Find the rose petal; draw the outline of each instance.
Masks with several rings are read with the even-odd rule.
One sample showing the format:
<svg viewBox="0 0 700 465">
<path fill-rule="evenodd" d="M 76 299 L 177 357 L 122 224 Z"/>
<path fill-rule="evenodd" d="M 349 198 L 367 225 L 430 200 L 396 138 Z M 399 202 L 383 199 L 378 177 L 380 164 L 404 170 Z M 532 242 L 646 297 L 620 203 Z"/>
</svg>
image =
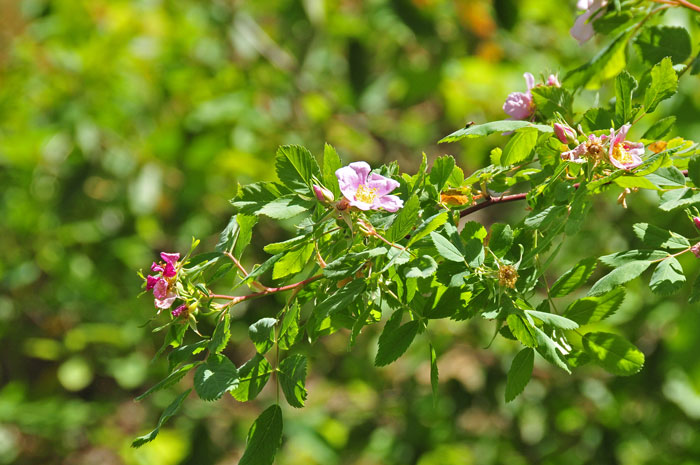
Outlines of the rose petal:
<svg viewBox="0 0 700 465">
<path fill-rule="evenodd" d="M 528 119 L 533 114 L 533 103 L 531 95 L 520 92 L 512 92 L 507 98 L 503 106 L 504 112 L 511 116 L 513 119 L 522 120 Z"/>
<path fill-rule="evenodd" d="M 173 303 L 177 298 L 177 295 L 174 293 L 168 293 L 164 299 L 160 299 L 156 298 L 154 302 L 156 307 L 162 309 L 166 309 L 171 307 Z"/>
<path fill-rule="evenodd" d="M 594 30 L 592 24 L 588 21 L 591 16 L 594 12 L 591 10 L 587 10 L 577 17 L 573 26 L 570 30 L 570 35 L 578 41 L 580 46 L 581 45 L 590 39 L 594 34 Z"/>
<path fill-rule="evenodd" d="M 149 290 L 153 289 L 160 278 L 158 276 L 148 275 L 146 278 L 147 284 L 146 289 Z"/>
<path fill-rule="evenodd" d="M 178 253 L 169 253 L 161 252 L 160 256 L 166 263 L 175 266 L 176 262 L 180 259 L 180 254 Z"/>
<path fill-rule="evenodd" d="M 399 209 L 403 207 L 403 201 L 398 196 L 392 195 L 385 195 L 376 200 L 373 207 L 379 207 L 383 208 L 387 211 L 391 212 L 395 212 Z"/>
<path fill-rule="evenodd" d="M 164 268 L 160 265 L 155 262 L 153 262 L 151 266 L 151 271 L 156 272 L 163 272 L 164 270 Z"/>
<path fill-rule="evenodd" d="M 349 201 L 349 205 L 357 208 L 364 211 L 367 211 L 373 208 L 373 204 L 369 204 L 361 201 L 355 200 L 354 199 Z"/>
<path fill-rule="evenodd" d="M 394 180 L 380 175 L 373 172 L 367 179 L 367 187 L 377 189 L 376 194 L 379 197 L 383 196 L 391 192 L 400 186 L 400 183 Z"/>
<path fill-rule="evenodd" d="M 168 285 L 169 287 L 168 281 L 161 277 L 157 281 L 154 285 L 153 290 L 154 297 L 157 299 L 164 299 L 167 297 L 168 289 Z"/>
<path fill-rule="evenodd" d="M 529 91 L 533 88 L 535 84 L 535 80 L 533 75 L 531 73 L 527 72 L 523 74 L 524 78 L 525 78 L 528 91 Z"/>
<path fill-rule="evenodd" d="M 175 267 L 171 264 L 167 263 L 163 272 L 163 276 L 168 278 L 176 276 L 177 272 Z"/>
<path fill-rule="evenodd" d="M 343 195 L 350 201 L 354 200 L 355 195 L 360 184 L 366 184 L 367 176 L 370 170 L 370 166 L 365 162 L 354 162 L 347 166 L 339 168 L 335 173 L 338 180 L 340 189 Z"/>
</svg>

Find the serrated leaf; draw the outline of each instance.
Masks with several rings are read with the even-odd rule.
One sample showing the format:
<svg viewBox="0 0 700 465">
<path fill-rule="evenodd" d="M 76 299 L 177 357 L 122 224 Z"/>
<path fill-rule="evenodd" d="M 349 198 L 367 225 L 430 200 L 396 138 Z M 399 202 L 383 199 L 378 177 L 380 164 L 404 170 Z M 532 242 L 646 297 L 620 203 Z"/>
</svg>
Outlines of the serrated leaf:
<svg viewBox="0 0 700 465">
<path fill-rule="evenodd" d="M 615 81 L 615 92 L 616 96 L 615 109 L 615 121 L 618 127 L 623 125 L 632 119 L 632 93 L 637 87 L 637 81 L 624 69 L 617 77 Z"/>
<path fill-rule="evenodd" d="M 278 340 L 279 347 L 283 350 L 289 350 L 296 342 L 300 334 L 299 330 L 300 312 L 300 305 L 295 301 L 290 308 L 287 309 L 281 324 Z"/>
<path fill-rule="evenodd" d="M 654 111 L 660 102 L 672 96 L 677 92 L 678 82 L 678 78 L 671 61 L 669 57 L 663 59 L 651 69 L 651 82 L 645 93 L 644 100 L 644 107 L 646 112 L 650 113 Z"/>
<path fill-rule="evenodd" d="M 659 208 L 664 211 L 671 211 L 681 207 L 691 205 L 700 202 L 700 192 L 697 192 L 689 188 L 682 188 L 680 189 L 673 189 L 666 192 L 661 196 L 661 203 L 659 204 Z"/>
<path fill-rule="evenodd" d="M 552 205 L 542 211 L 527 217 L 524 222 L 527 227 L 534 229 L 546 229 L 550 224 L 559 223 L 567 211 L 567 207 L 562 205 Z"/>
<path fill-rule="evenodd" d="M 676 120 L 676 116 L 668 116 L 657 121 L 653 123 L 651 127 L 646 131 L 642 137 L 642 139 L 655 140 L 660 140 L 666 136 L 674 126 Z"/>
<path fill-rule="evenodd" d="M 263 250 L 268 253 L 273 255 L 288 251 L 295 248 L 305 242 L 310 240 L 308 236 L 302 235 L 304 236 L 298 236 L 288 240 L 280 242 L 272 243 L 268 244 L 263 247 Z"/>
<path fill-rule="evenodd" d="M 256 214 L 259 215 L 264 215 L 274 219 L 287 219 L 292 218 L 303 213 L 308 212 L 314 208 L 316 204 L 315 200 L 302 199 L 297 194 L 291 194 L 279 197 L 267 203 L 258 210 Z"/>
<path fill-rule="evenodd" d="M 405 269 L 404 276 L 407 278 L 427 278 L 433 275 L 437 270 L 437 264 L 433 258 L 429 255 L 423 255 L 411 261 L 403 268 Z"/>
<path fill-rule="evenodd" d="M 652 262 L 644 260 L 646 261 L 633 261 L 626 263 L 615 269 L 608 274 L 597 281 L 588 292 L 588 295 L 593 296 L 600 295 L 608 292 L 617 286 L 625 283 L 639 276 L 650 266 Z"/>
<path fill-rule="evenodd" d="M 683 63 L 690 56 L 691 50 L 691 40 L 687 30 L 681 27 L 663 26 L 651 26 L 643 28 L 634 40 L 634 45 L 642 59 L 645 63 L 651 66 L 657 63 L 665 57 L 670 57 L 673 63 Z"/>
<path fill-rule="evenodd" d="M 219 241 L 215 249 L 220 252 L 231 252 L 235 257 L 240 257 L 247 246 L 250 242 L 252 237 L 252 230 L 257 222 L 257 217 L 252 215 L 238 214 L 232 216 L 228 224 L 220 235 Z"/>
<path fill-rule="evenodd" d="M 566 89 L 562 87 L 552 86 L 536 86 L 530 90 L 537 111 L 543 115 L 547 119 L 554 118 L 555 114 L 559 113 L 566 116 L 571 114 L 572 101 L 573 99 L 571 93 Z"/>
<path fill-rule="evenodd" d="M 399 241 L 408 235 L 416 225 L 419 211 L 420 209 L 420 203 L 417 195 L 415 195 L 410 197 L 396 216 L 391 226 L 387 232 L 386 238 L 391 242 L 395 242 Z"/>
<path fill-rule="evenodd" d="M 240 213 L 248 215 L 258 215 L 260 210 L 267 204 L 275 200 L 282 195 L 278 186 L 270 182 L 260 182 L 241 187 L 237 196 L 231 200 L 232 205 Z"/>
<path fill-rule="evenodd" d="M 391 320 L 386 325 L 379 338 L 377 354 L 375 358 L 375 365 L 379 367 L 387 365 L 398 359 L 408 348 L 417 334 L 419 327 L 419 321 L 416 320 L 410 321 L 400 326 L 394 324 L 390 324 Z M 400 319 L 396 320 L 400 323 Z"/>
<path fill-rule="evenodd" d="M 553 132 L 552 126 L 546 125 L 540 125 L 531 123 L 527 121 L 515 120 L 500 120 L 478 125 L 472 125 L 454 132 L 440 140 L 438 143 L 454 142 L 466 138 L 475 138 L 489 135 L 495 133 L 499 133 L 508 132 L 527 127 L 531 127 L 536 129 L 540 132 L 549 133 Z"/>
<path fill-rule="evenodd" d="M 241 402 L 245 402 L 254 399 L 260 392 L 268 381 L 273 370 L 272 367 L 264 357 L 257 352 L 254 357 L 238 369 L 239 380 L 238 387 L 231 391 L 231 395 L 237 400 Z"/>
<path fill-rule="evenodd" d="M 536 128 L 522 128 L 515 132 L 504 148 L 503 153 L 500 159 L 500 164 L 503 166 L 507 166 L 519 163 L 526 160 L 532 152 L 537 142 L 538 132 Z"/>
<path fill-rule="evenodd" d="M 437 189 L 439 193 L 442 190 L 445 184 L 452 174 L 455 166 L 455 161 L 453 157 L 448 155 L 436 158 L 431 169 L 429 176 L 430 181 Z"/>
<path fill-rule="evenodd" d="M 286 357 L 280 364 L 279 370 L 280 380 L 280 385 L 287 401 L 293 407 L 300 408 L 304 406 L 304 402 L 307 396 L 307 392 L 305 386 L 307 367 L 307 358 L 301 354 L 297 354 Z"/>
<path fill-rule="evenodd" d="M 507 316 L 507 324 L 513 336 L 524 345 L 530 347 L 536 347 L 537 344 L 534 330 L 530 324 L 526 321 L 524 317 L 516 313 L 512 313 Z"/>
<path fill-rule="evenodd" d="M 689 160 L 688 165 L 688 176 L 695 186 L 696 187 L 700 187 L 700 156 L 696 155 Z"/>
<path fill-rule="evenodd" d="M 196 366 L 196 363 L 189 363 L 191 364 L 184 365 L 171 373 L 165 378 L 152 387 L 142 394 L 135 398 L 136 401 L 139 401 L 147 397 L 154 392 L 164 389 L 168 387 L 172 386 L 181 380 L 186 374 L 189 370 Z"/>
<path fill-rule="evenodd" d="M 239 461 L 239 465 L 271 465 L 281 444 L 282 438 L 283 422 L 281 406 L 275 404 L 267 408 L 255 421 L 248 432 L 245 452 Z"/>
<path fill-rule="evenodd" d="M 584 113 L 581 123 L 584 130 L 591 132 L 597 130 L 609 130 L 613 123 L 614 115 L 612 112 L 605 108 L 591 108 Z"/>
<path fill-rule="evenodd" d="M 312 183 L 312 175 L 321 180 L 321 173 L 318 164 L 313 156 L 306 148 L 296 145 L 287 145 L 278 148 L 275 161 L 275 170 L 280 181 L 289 189 L 300 192 L 310 192 Z"/>
<path fill-rule="evenodd" d="M 423 222 L 413 233 L 406 247 L 410 247 L 414 243 L 426 236 L 431 232 L 434 231 L 441 226 L 447 221 L 448 217 L 448 212 L 440 212 L 430 217 Z"/>
<path fill-rule="evenodd" d="M 636 261 L 648 261 L 652 262 L 657 260 L 661 260 L 669 255 L 667 251 L 643 249 L 639 250 L 635 249 L 631 250 L 625 251 L 599 257 L 600 262 L 612 267 L 618 267 L 625 264 Z"/>
<path fill-rule="evenodd" d="M 632 29 L 628 28 L 615 37 L 611 43 L 597 54 L 587 63 L 569 72 L 565 77 L 563 81 L 566 86 L 572 88 L 576 88 L 585 86 L 594 88 L 599 87 L 600 83 L 616 75 L 626 67 L 626 45 L 632 33 Z"/>
<path fill-rule="evenodd" d="M 531 348 L 525 348 L 518 353 L 513 360 L 507 376 L 505 395 L 506 402 L 509 402 L 516 398 L 524 389 L 530 380 L 534 364 L 534 350 Z"/>
<path fill-rule="evenodd" d="M 652 274 L 650 281 L 650 289 L 656 294 L 667 296 L 674 294 L 682 287 L 685 282 L 685 276 L 682 268 L 676 257 L 669 257 L 659 263 Z"/>
<path fill-rule="evenodd" d="M 625 288 L 619 287 L 597 297 L 587 297 L 576 300 L 570 304 L 564 314 L 568 318 L 576 322 L 580 325 L 584 325 L 600 321 L 614 314 L 623 302 L 625 297 Z"/>
<path fill-rule="evenodd" d="M 226 346 L 230 337 L 230 315 L 226 309 L 226 313 L 223 319 L 218 322 L 210 341 L 208 345 L 208 348 L 211 353 L 216 354 L 220 353 Z"/>
<path fill-rule="evenodd" d="M 651 173 L 646 175 L 645 178 L 652 182 L 654 185 L 664 187 L 685 187 L 685 177 L 679 169 L 673 166 L 668 167 L 662 167 Z"/>
<path fill-rule="evenodd" d="M 584 335 L 582 339 L 583 347 L 585 351 L 593 360 L 607 371 L 613 374 L 621 376 L 627 376 L 632 375 L 640 371 L 644 364 L 644 356 L 635 346 L 625 339 L 618 335 L 610 333 L 600 332 L 592 332 Z"/>
<path fill-rule="evenodd" d="M 205 363 L 200 365 L 195 372 L 194 381 L 194 389 L 202 400 L 209 401 L 217 400 L 222 397 L 224 393 L 229 392 L 237 388 L 239 384 L 239 376 L 238 371 L 234 364 L 224 355 L 213 355 L 209 357 Z"/>
<path fill-rule="evenodd" d="M 347 307 L 364 294 L 366 287 L 366 281 L 358 279 L 347 284 L 335 293 L 324 300 L 317 305 L 314 310 L 315 317 L 320 321 L 331 313 L 337 312 Z"/>
<path fill-rule="evenodd" d="M 552 286 L 549 293 L 551 297 L 560 297 L 565 296 L 577 289 L 586 283 L 596 268 L 596 259 L 592 257 L 589 257 L 582 260 L 560 277 Z"/>
<path fill-rule="evenodd" d="M 326 188 L 330 189 L 333 193 L 336 199 L 338 199 L 340 195 L 339 183 L 335 173 L 342 165 L 341 161 L 334 147 L 326 143 L 324 146 L 323 167 L 323 182 Z"/>
<path fill-rule="evenodd" d="M 633 230 L 636 236 L 647 246 L 655 248 L 684 249 L 690 247 L 690 243 L 687 238 L 676 233 L 647 223 L 637 223 L 633 225 Z"/>
<path fill-rule="evenodd" d="M 578 323 L 567 318 L 556 314 L 550 313 L 534 310 L 524 310 L 526 314 L 534 317 L 540 320 L 546 324 L 554 326 L 559 328 L 568 330 L 575 329 L 579 327 Z"/>
<path fill-rule="evenodd" d="M 277 321 L 275 318 L 262 318 L 250 326 L 248 331 L 250 339 L 254 344 L 258 353 L 264 355 L 274 344 L 274 328 Z"/>
<path fill-rule="evenodd" d="M 464 257 L 460 251 L 445 237 L 435 232 L 431 232 L 430 237 L 438 252 L 442 257 L 450 261 L 457 262 L 464 262 Z"/>
<path fill-rule="evenodd" d="M 206 339 L 195 343 L 179 347 L 172 351 L 168 355 L 169 371 L 173 370 L 178 365 L 189 360 L 193 356 L 204 351 L 209 343 Z"/>
<path fill-rule="evenodd" d="M 272 277 L 274 279 L 279 279 L 300 272 L 308 264 L 314 249 L 313 243 L 308 243 L 298 248 L 285 253 L 274 265 Z"/>
<path fill-rule="evenodd" d="M 537 341 L 537 350 L 540 355 L 552 364 L 561 368 L 565 371 L 570 374 L 570 370 L 563 358 L 562 359 L 563 354 L 561 346 L 539 328 L 534 327 L 535 336 Z"/>
<path fill-rule="evenodd" d="M 149 433 L 136 439 L 132 442 L 131 447 L 136 448 L 140 447 L 145 444 L 154 440 L 157 436 L 161 427 L 173 416 L 177 413 L 185 399 L 186 399 L 192 389 L 190 388 L 175 398 L 168 406 L 159 418 L 156 428 Z"/>
<path fill-rule="evenodd" d="M 513 232 L 510 225 L 501 223 L 494 223 L 491 227 L 488 243 L 488 246 L 495 255 L 502 258 L 511 248 L 513 241 Z"/>
</svg>

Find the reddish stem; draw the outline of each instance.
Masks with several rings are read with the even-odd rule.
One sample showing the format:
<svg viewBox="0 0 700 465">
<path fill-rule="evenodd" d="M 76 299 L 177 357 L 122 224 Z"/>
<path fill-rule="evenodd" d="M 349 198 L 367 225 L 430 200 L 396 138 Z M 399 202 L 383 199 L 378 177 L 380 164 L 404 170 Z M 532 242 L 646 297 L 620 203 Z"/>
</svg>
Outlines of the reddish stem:
<svg viewBox="0 0 700 465">
<path fill-rule="evenodd" d="M 252 299 L 275 293 L 296 289 L 319 279 L 323 276 L 321 275 L 317 275 L 296 283 L 295 283 L 279 287 L 266 287 L 265 290 L 252 294 L 241 296 L 234 296 L 219 294 L 209 294 L 209 297 L 215 299 L 223 299 L 230 300 L 232 306 L 243 301 Z"/>
</svg>

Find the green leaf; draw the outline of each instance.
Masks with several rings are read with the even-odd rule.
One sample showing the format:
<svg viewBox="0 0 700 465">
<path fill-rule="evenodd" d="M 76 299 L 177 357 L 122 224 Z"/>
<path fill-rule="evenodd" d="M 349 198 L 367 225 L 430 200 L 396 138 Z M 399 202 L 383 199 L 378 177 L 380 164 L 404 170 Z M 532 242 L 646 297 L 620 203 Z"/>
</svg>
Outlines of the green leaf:
<svg viewBox="0 0 700 465">
<path fill-rule="evenodd" d="M 216 327 L 209 343 L 208 344 L 208 348 L 211 353 L 216 354 L 220 353 L 226 346 L 230 338 L 230 315 L 227 309 L 224 318 L 219 321 Z"/>
<path fill-rule="evenodd" d="M 654 172 L 646 175 L 645 178 L 647 179 L 657 186 L 668 187 L 685 187 L 685 177 L 679 169 L 673 166 L 663 167 L 658 169 Z"/>
<path fill-rule="evenodd" d="M 583 129 L 590 132 L 598 130 L 609 130 L 613 124 L 614 114 L 606 108 L 591 108 L 584 113 L 581 123 Z"/>
<path fill-rule="evenodd" d="M 405 203 L 403 207 L 396 216 L 391 226 L 387 232 L 386 238 L 391 242 L 395 242 L 399 241 L 409 234 L 416 225 L 419 211 L 420 209 L 420 204 L 418 196 L 414 195 Z"/>
<path fill-rule="evenodd" d="M 275 200 L 282 195 L 278 186 L 270 182 L 262 182 L 247 185 L 239 189 L 238 195 L 230 201 L 234 208 L 240 213 L 248 215 L 259 215 L 259 211 L 267 204 Z"/>
<path fill-rule="evenodd" d="M 495 133 L 499 133 L 508 132 L 527 127 L 531 127 L 536 129 L 540 132 L 549 133 L 553 132 L 552 126 L 546 125 L 540 125 L 531 123 L 527 121 L 515 120 L 500 120 L 478 125 L 472 125 L 454 132 L 440 140 L 438 143 L 454 142 L 466 138 L 476 138 L 489 135 Z"/>
<path fill-rule="evenodd" d="M 618 126 L 622 126 L 633 118 L 632 109 L 632 93 L 637 87 L 637 81 L 624 69 L 617 77 L 615 81 L 615 92 L 616 96 L 615 109 L 615 121 Z"/>
<path fill-rule="evenodd" d="M 287 310 L 282 321 L 278 338 L 278 344 L 281 350 L 288 350 L 296 343 L 299 336 L 300 308 L 299 304 L 295 301 Z"/>
<path fill-rule="evenodd" d="M 330 296 L 317 305 L 313 312 L 316 318 L 320 321 L 330 314 L 344 309 L 364 294 L 366 287 L 366 282 L 360 278 L 349 283 L 343 287 L 334 294 Z"/>
<path fill-rule="evenodd" d="M 636 249 L 599 257 L 600 262 L 612 267 L 616 267 L 635 261 L 653 261 L 660 260 L 668 256 L 668 252 L 660 250 L 636 250 Z"/>
<path fill-rule="evenodd" d="M 433 397 L 433 403 L 435 404 L 437 400 L 438 391 L 439 383 L 439 374 L 437 362 L 437 357 L 436 352 L 431 344 L 429 344 L 430 363 L 431 369 L 430 373 L 431 385 Z"/>
<path fill-rule="evenodd" d="M 537 349 L 541 356 L 551 363 L 561 368 L 568 373 L 571 373 L 569 368 L 566 363 L 562 358 L 562 351 L 561 346 L 545 333 L 540 328 L 534 327 L 535 336 L 537 341 Z"/>
<path fill-rule="evenodd" d="M 235 257 L 240 257 L 247 246 L 250 242 L 252 237 L 252 230 L 257 222 L 257 217 L 252 215 L 238 214 L 232 216 L 227 226 L 222 232 L 218 243 L 215 249 L 220 252 L 231 252 Z"/>
<path fill-rule="evenodd" d="M 525 348 L 518 353 L 513 360 L 507 376 L 505 392 L 505 401 L 509 402 L 516 398 L 524 389 L 530 380 L 534 364 L 534 350 L 531 348 Z"/>
<path fill-rule="evenodd" d="M 507 316 L 507 324 L 513 336 L 524 345 L 530 347 L 536 347 L 537 343 L 535 334 L 533 329 L 524 317 L 517 313 L 512 313 Z"/>
<path fill-rule="evenodd" d="M 393 316 L 387 323 L 378 340 L 378 351 L 375 360 L 375 365 L 379 367 L 387 365 L 398 359 L 408 348 L 417 334 L 419 327 L 419 321 L 415 320 L 407 322 L 406 324 L 399 326 L 396 324 L 401 322 L 399 317 L 392 325 Z"/>
<path fill-rule="evenodd" d="M 579 326 L 576 322 L 562 316 L 551 313 L 533 310 L 524 310 L 527 314 L 540 320 L 546 324 L 554 326 L 563 329 L 569 330 L 578 328 Z"/>
<path fill-rule="evenodd" d="M 513 241 L 513 232 L 510 225 L 501 223 L 494 223 L 491 227 L 488 243 L 488 246 L 495 255 L 502 258 L 511 248 Z"/>
<path fill-rule="evenodd" d="M 264 215 L 274 219 L 288 219 L 309 211 L 315 207 L 317 201 L 304 199 L 295 194 L 290 194 L 275 199 L 261 207 L 256 214 L 259 215 Z"/>
<path fill-rule="evenodd" d="M 282 411 L 279 405 L 276 404 L 269 407 L 255 420 L 248 433 L 245 452 L 238 463 L 240 465 L 271 465 L 280 446 L 282 441 L 283 420 L 282 415 Z"/>
<path fill-rule="evenodd" d="M 687 238 L 676 233 L 647 223 L 637 223 L 633 225 L 633 230 L 635 234 L 646 246 L 654 248 L 684 249 L 690 247 L 690 243 Z"/>
<path fill-rule="evenodd" d="M 688 163 L 688 177 L 693 183 L 695 187 L 700 187 L 700 156 L 696 155 L 691 158 Z"/>
<path fill-rule="evenodd" d="M 689 188 L 683 188 L 677 189 L 670 190 L 662 194 L 659 208 L 664 211 L 670 211 L 689 205 L 700 202 L 700 192 L 696 192 Z"/>
<path fill-rule="evenodd" d="M 608 274 L 597 281 L 588 292 L 588 295 L 593 296 L 600 295 L 608 292 L 617 286 L 625 283 L 639 276 L 650 266 L 652 262 L 644 260 L 646 261 L 631 261 L 615 269 Z"/>
<path fill-rule="evenodd" d="M 192 389 L 190 388 L 175 398 L 168 406 L 160 417 L 157 424 L 156 428 L 149 433 L 143 436 L 137 438 L 132 442 L 131 447 L 138 448 L 145 444 L 154 440 L 157 436 L 161 427 L 173 416 L 177 413 L 185 399 L 186 399 Z"/>
<path fill-rule="evenodd" d="M 342 165 L 341 161 L 334 147 L 326 143 L 324 146 L 323 167 L 323 182 L 326 188 L 332 191 L 336 199 L 339 199 L 340 195 L 339 183 L 335 173 Z"/>
<path fill-rule="evenodd" d="M 607 371 L 613 374 L 621 376 L 627 376 L 632 375 L 640 371 L 644 364 L 644 356 L 635 346 L 625 339 L 618 335 L 610 333 L 600 332 L 592 332 L 584 335 L 582 339 L 584 351 L 591 356 L 593 360 Z"/>
<path fill-rule="evenodd" d="M 526 160 L 532 152 L 537 142 L 538 132 L 536 128 L 524 128 L 517 130 L 503 149 L 503 153 L 500 159 L 500 164 L 503 166 L 507 166 L 519 163 Z"/>
<path fill-rule="evenodd" d="M 645 93 L 644 100 L 644 107 L 646 112 L 650 113 L 654 111 L 660 102 L 672 96 L 677 92 L 678 82 L 678 78 L 671 61 L 668 57 L 663 59 L 651 69 L 651 82 Z"/>
<path fill-rule="evenodd" d="M 433 258 L 429 255 L 423 255 L 411 261 L 405 266 L 405 278 L 428 278 L 434 274 L 437 270 L 437 264 Z"/>
<path fill-rule="evenodd" d="M 239 376 L 238 371 L 234 364 L 224 355 L 211 355 L 205 363 L 200 365 L 195 372 L 194 381 L 194 387 L 199 397 L 206 401 L 211 401 L 216 400 L 222 397 L 224 393 L 229 392 L 237 388 L 239 384 Z"/>
<path fill-rule="evenodd" d="M 654 271 L 650 280 L 650 287 L 653 293 L 665 296 L 671 295 L 677 292 L 682 287 L 685 282 L 685 276 L 682 268 L 676 257 L 669 257 L 659 263 Z"/>
<path fill-rule="evenodd" d="M 651 127 L 646 131 L 642 137 L 642 139 L 653 140 L 660 140 L 666 136 L 674 126 L 676 120 L 676 116 L 668 116 L 657 121 L 653 123 Z"/>
<path fill-rule="evenodd" d="M 634 46 L 645 63 L 650 66 L 657 63 L 666 57 L 670 57 L 671 61 L 676 64 L 685 62 L 691 54 L 691 40 L 688 32 L 684 27 L 661 26 L 652 26 L 650 27 L 644 27 L 634 40 Z"/>
<path fill-rule="evenodd" d="M 564 216 L 567 212 L 567 207 L 562 205 L 553 205 L 548 207 L 540 212 L 532 214 L 526 218 L 524 222 L 527 227 L 534 229 L 544 229 L 555 223 L 559 224 Z"/>
<path fill-rule="evenodd" d="M 416 230 L 412 235 L 406 247 L 410 246 L 414 243 L 426 236 L 431 232 L 435 230 L 441 226 L 447 221 L 448 217 L 448 212 L 442 212 L 436 214 L 425 220 Z"/>
<path fill-rule="evenodd" d="M 206 350 L 209 343 L 207 340 L 202 340 L 195 343 L 179 347 L 168 354 L 169 371 L 171 371 L 178 365 L 189 360 L 193 356 Z"/>
<path fill-rule="evenodd" d="M 623 287 L 618 287 L 602 295 L 595 297 L 587 297 L 576 300 L 570 304 L 564 314 L 568 318 L 576 322 L 580 325 L 584 325 L 600 321 L 614 314 L 623 302 L 625 297 L 625 291 Z"/>
<path fill-rule="evenodd" d="M 286 357 L 280 364 L 279 370 L 280 380 L 280 385 L 287 401 L 293 407 L 300 408 L 304 406 L 304 402 L 307 396 L 307 392 L 305 387 L 305 383 L 307 371 L 307 358 L 301 354 L 296 354 Z"/>
<path fill-rule="evenodd" d="M 273 255 L 288 251 L 295 248 L 301 244 L 310 240 L 309 236 L 304 235 L 298 236 L 288 240 L 280 242 L 271 243 L 264 246 L 263 249 L 266 252 Z"/>
<path fill-rule="evenodd" d="M 274 265 L 272 277 L 274 279 L 279 279 L 299 272 L 306 266 L 310 259 L 314 249 L 313 243 L 308 243 L 297 249 L 290 251 L 284 254 Z"/>
<path fill-rule="evenodd" d="M 550 290 L 550 297 L 561 297 L 569 294 L 586 283 L 594 271 L 596 266 L 596 260 L 592 256 L 579 261 L 576 265 L 561 276 L 552 286 Z"/>
<path fill-rule="evenodd" d="M 435 232 L 431 232 L 430 237 L 438 252 L 442 257 L 448 260 L 456 262 L 464 262 L 464 257 L 460 251 L 447 239 L 443 236 Z"/>
<path fill-rule="evenodd" d="M 446 154 L 445 156 L 439 157 L 434 161 L 429 177 L 431 183 L 436 187 L 438 191 L 442 190 L 445 184 L 452 174 L 455 166 L 455 161 L 453 157 Z"/>
<path fill-rule="evenodd" d="M 545 119 L 551 119 L 555 117 L 556 112 L 566 116 L 571 114 L 572 103 L 573 99 L 571 93 L 566 89 L 562 87 L 552 86 L 536 86 L 530 90 L 537 111 L 543 115 Z"/>
<path fill-rule="evenodd" d="M 628 28 L 620 33 L 611 43 L 597 54 L 587 63 L 569 72 L 565 77 L 563 82 L 567 87 L 574 88 L 586 86 L 592 88 L 600 87 L 600 83 L 616 75 L 626 67 L 626 45 L 632 33 L 632 29 Z"/>
<path fill-rule="evenodd" d="M 231 395 L 237 400 L 241 402 L 245 402 L 254 399 L 260 392 L 268 381 L 273 368 L 265 358 L 257 352 L 254 357 L 238 369 L 239 381 L 238 387 L 231 391 Z"/>
<path fill-rule="evenodd" d="M 276 172 L 279 179 L 285 186 L 292 190 L 300 192 L 310 192 L 312 183 L 312 175 L 318 179 L 322 179 L 320 169 L 315 159 L 307 149 L 301 146 L 295 145 L 287 145 L 278 148 L 276 155 L 275 166 Z"/>
<path fill-rule="evenodd" d="M 274 328 L 277 321 L 275 318 L 262 318 L 250 326 L 248 331 L 250 339 L 254 344 L 258 353 L 264 355 L 274 344 Z"/>
<path fill-rule="evenodd" d="M 179 368 L 171 373 L 165 378 L 152 387 L 142 394 L 135 398 L 136 401 L 139 401 L 147 397 L 154 392 L 161 390 L 174 385 L 180 381 L 187 373 L 191 369 L 197 364 L 195 363 L 190 363 Z"/>
</svg>

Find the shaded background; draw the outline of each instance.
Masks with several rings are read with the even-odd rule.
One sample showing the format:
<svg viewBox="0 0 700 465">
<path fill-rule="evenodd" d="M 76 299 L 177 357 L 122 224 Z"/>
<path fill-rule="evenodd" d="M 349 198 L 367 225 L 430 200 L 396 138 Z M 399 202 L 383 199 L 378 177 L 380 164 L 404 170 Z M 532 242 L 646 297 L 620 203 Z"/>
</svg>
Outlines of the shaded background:
<svg viewBox="0 0 700 465">
<path fill-rule="evenodd" d="M 200 250 L 211 248 L 233 211 L 228 202 L 240 184 L 273 177 L 272 161 L 277 145 L 299 142 L 318 155 L 326 141 L 335 146 L 345 162 L 362 159 L 374 164 L 398 159 L 404 171 L 416 170 L 422 150 L 430 157 L 451 152 L 467 173 L 487 164 L 489 149 L 505 141 L 499 136 L 437 147 L 436 140 L 469 122 L 503 119 L 501 105 L 508 92 L 526 90 L 522 72 L 563 74 L 592 56 L 605 41 L 580 46 L 566 33 L 574 21 L 574 7 L 557 0 L 268 0 L 257 2 L 226 0 L 0 0 L 0 339 L 0 464 L 236 464 L 251 422 L 275 395 L 265 390 L 256 403 L 240 404 L 228 396 L 213 405 L 191 397 L 154 443 L 137 450 L 128 448 L 132 439 L 153 427 L 162 410 L 183 386 L 161 391 L 141 404 L 131 400 L 165 374 L 164 362 L 149 363 L 164 337 L 143 324 L 155 313 L 150 298 L 135 299 L 142 286 L 135 270 L 147 268 L 160 250 L 185 252 L 193 235 L 204 240 Z M 505 375 L 518 344 L 500 338 L 486 351 L 494 327 L 488 322 L 435 322 L 430 334 L 439 354 L 441 396 L 434 405 L 430 391 L 427 343 L 419 339 L 400 361 L 382 370 L 372 368 L 378 328 L 368 328 L 350 353 L 345 333 L 323 339 L 312 356 L 307 408 L 285 411 L 285 439 L 276 464 L 584 464 L 700 464 L 700 411 L 700 312 L 684 302 L 689 289 L 673 300 L 656 298 L 636 279 L 621 311 L 609 322 L 639 345 L 648 358 L 644 371 L 630 378 L 614 378 L 591 366 L 569 375 L 539 363 L 524 395 L 508 405 L 503 402 Z M 630 224 L 644 220 L 694 236 L 684 215 L 657 215 L 654 196 L 632 195 L 628 212 L 617 207 L 612 195 L 598 201 L 583 232 L 568 244 L 552 271 L 551 280 L 586 254 L 602 254 L 635 246 Z M 228 355 L 239 364 L 255 350 L 245 337 L 248 323 L 277 312 L 279 301 L 271 298 L 240 306 Z M 700 130 L 698 80 L 687 76 L 678 96 L 659 110 L 679 117 L 678 133 L 690 138 Z M 270 222 L 260 224 L 246 265 L 264 260 L 261 246 L 289 234 Z M 488 208 L 477 218 L 486 224 L 522 218 L 523 204 Z M 697 29 L 687 15 L 673 12 L 666 20 Z M 583 102 L 610 99 L 610 90 L 583 95 Z M 699 268 L 691 257 L 683 256 L 686 271 Z"/>
</svg>

